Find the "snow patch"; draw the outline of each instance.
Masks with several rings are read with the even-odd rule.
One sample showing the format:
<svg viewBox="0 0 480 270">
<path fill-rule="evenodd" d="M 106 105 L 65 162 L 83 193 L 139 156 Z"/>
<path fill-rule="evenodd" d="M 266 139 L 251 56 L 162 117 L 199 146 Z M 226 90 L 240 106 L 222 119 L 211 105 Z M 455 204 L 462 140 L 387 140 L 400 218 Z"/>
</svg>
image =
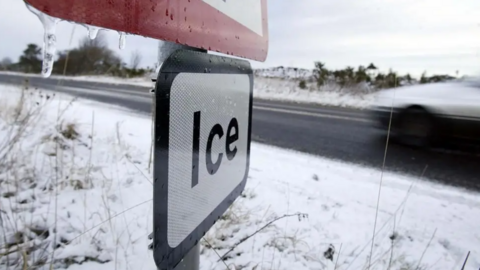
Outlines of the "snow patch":
<svg viewBox="0 0 480 270">
<path fill-rule="evenodd" d="M 267 68 L 259 69 L 255 69 L 254 72 L 255 76 L 260 77 L 270 78 L 293 79 L 298 79 L 309 80 L 313 79 L 313 69 L 306 69 L 291 67 L 286 67 L 280 66 L 278 67 Z"/>
<path fill-rule="evenodd" d="M 368 107 L 373 102 L 375 97 L 374 94 L 369 94 L 369 87 L 360 85 L 354 89 L 353 88 L 343 89 L 337 85 L 331 84 L 323 86 L 318 90 L 316 83 L 306 83 L 306 89 L 301 89 L 299 86 L 298 81 L 275 78 L 256 77 L 254 85 L 254 97 L 261 99 L 284 101 L 292 102 L 317 104 L 327 106 L 347 107 L 363 109 Z"/>
</svg>

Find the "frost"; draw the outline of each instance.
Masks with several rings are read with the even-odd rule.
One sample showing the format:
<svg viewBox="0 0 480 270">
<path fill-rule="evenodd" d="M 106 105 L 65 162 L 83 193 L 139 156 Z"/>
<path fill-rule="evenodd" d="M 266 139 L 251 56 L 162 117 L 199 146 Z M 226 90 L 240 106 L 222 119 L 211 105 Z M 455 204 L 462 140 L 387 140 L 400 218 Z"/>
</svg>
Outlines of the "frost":
<svg viewBox="0 0 480 270">
<path fill-rule="evenodd" d="M 119 40 L 119 49 L 122 50 L 125 48 L 126 40 L 126 34 L 123 32 L 119 32 L 120 35 Z"/>
<path fill-rule="evenodd" d="M 42 24 L 44 28 L 44 35 L 43 54 L 42 69 L 41 73 L 43 77 L 49 77 L 52 72 L 56 50 L 56 43 L 57 41 L 55 31 L 56 33 L 56 26 L 60 19 L 52 17 L 38 10 L 31 6 L 26 3 L 27 8 L 38 17 Z"/>
</svg>

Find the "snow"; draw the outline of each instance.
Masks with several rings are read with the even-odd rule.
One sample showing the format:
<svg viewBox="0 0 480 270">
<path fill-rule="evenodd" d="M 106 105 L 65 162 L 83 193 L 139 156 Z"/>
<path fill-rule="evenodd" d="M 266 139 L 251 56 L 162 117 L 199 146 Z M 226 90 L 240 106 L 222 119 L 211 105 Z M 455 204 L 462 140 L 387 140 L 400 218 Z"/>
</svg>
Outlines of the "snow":
<svg viewBox="0 0 480 270">
<path fill-rule="evenodd" d="M 20 115 L 32 117 L 17 117 L 20 92 L 16 87 L 0 85 L 0 157 L 4 155 L 6 142 L 19 138 L 7 159 L 1 159 L 0 166 L 14 165 L 0 172 L 0 214 L 2 225 L 0 232 L 0 246 L 18 241 L 19 231 L 26 242 L 21 246 L 30 250 L 28 261 L 55 258 L 55 267 L 83 270 L 126 269 L 155 269 L 151 251 L 147 250 L 148 234 L 152 232 L 152 178 L 149 164 L 152 118 L 116 107 L 82 99 L 71 102 L 73 97 L 56 95 L 46 91 L 28 90 Z M 252 143 L 249 179 L 244 193 L 206 235 L 201 242 L 201 269 L 226 269 L 225 264 L 238 269 L 307 269 L 350 269 L 366 269 L 370 252 L 381 175 L 380 171 L 256 143 Z M 478 194 L 457 188 L 448 187 L 403 175 L 384 173 L 370 269 L 401 269 L 448 269 L 460 269 L 467 252 L 472 251 L 465 269 L 477 269 L 480 264 L 480 230 L 480 198 Z M 21 253 L 11 253 L 8 258 L 10 263 L 21 262 Z M 234 246 L 224 263 L 217 260 Z M 0 256 L 0 268 L 5 267 L 6 257 Z M 271 225 L 255 234 L 261 228 L 276 219 Z M 239 241 L 252 234 L 247 240 L 236 246 Z M 326 258 L 333 250 L 332 261 Z M 20 129 L 22 137 L 14 137 Z"/>
<path fill-rule="evenodd" d="M 300 68 L 288 67 L 279 66 L 279 67 L 268 68 L 258 69 L 254 70 L 254 72 L 255 76 L 260 77 L 272 78 L 291 79 L 303 79 L 308 80 L 312 78 L 313 78 L 313 70 L 311 69 L 304 69 Z"/>
<path fill-rule="evenodd" d="M 375 98 L 374 94 L 368 94 L 367 88 L 361 86 L 356 89 L 342 89 L 336 85 L 328 85 L 322 86 L 319 91 L 315 83 L 307 83 L 306 89 L 299 88 L 299 82 L 294 80 L 272 78 L 256 77 L 254 81 L 254 97 L 261 99 L 283 101 L 292 102 L 317 104 L 325 106 L 347 107 L 354 108 L 363 109 L 367 108 L 371 105 Z"/>
</svg>

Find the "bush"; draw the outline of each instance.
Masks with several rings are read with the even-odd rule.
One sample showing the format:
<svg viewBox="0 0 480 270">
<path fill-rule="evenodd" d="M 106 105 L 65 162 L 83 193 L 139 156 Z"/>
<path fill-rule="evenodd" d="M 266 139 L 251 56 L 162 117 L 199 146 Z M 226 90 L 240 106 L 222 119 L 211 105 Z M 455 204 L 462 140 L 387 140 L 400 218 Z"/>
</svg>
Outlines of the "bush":
<svg viewBox="0 0 480 270">
<path fill-rule="evenodd" d="M 343 69 L 335 70 L 331 70 L 327 69 L 324 63 L 318 61 L 314 63 L 313 77 L 319 87 L 324 86 L 330 83 L 334 83 L 342 88 L 355 88 L 359 85 L 364 84 L 371 86 L 377 89 L 384 89 L 393 88 L 414 83 L 417 82 L 408 74 L 401 76 L 397 72 L 390 70 L 386 73 L 379 72 L 377 67 L 372 63 L 365 67 L 360 65 L 356 69 L 352 67 L 347 67 Z M 456 79 L 454 76 L 446 75 L 437 75 L 427 76 L 425 71 L 418 82 L 422 84 L 439 82 L 443 82 Z"/>
<path fill-rule="evenodd" d="M 306 83 L 306 81 L 305 80 L 301 80 L 299 83 L 299 88 L 304 89 L 306 89 L 307 88 Z"/>
</svg>

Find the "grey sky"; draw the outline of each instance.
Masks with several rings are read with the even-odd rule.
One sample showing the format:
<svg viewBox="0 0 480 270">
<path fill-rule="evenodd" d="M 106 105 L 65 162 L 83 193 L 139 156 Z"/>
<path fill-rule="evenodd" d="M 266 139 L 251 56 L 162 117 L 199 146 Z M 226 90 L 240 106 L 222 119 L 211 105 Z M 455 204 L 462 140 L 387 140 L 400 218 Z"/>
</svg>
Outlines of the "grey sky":
<svg viewBox="0 0 480 270">
<path fill-rule="evenodd" d="M 342 68 L 348 65 L 353 66 L 364 65 L 373 62 L 383 70 L 393 69 L 402 73 L 409 72 L 417 76 L 423 71 L 454 74 L 457 69 L 462 74 L 480 74 L 480 1 L 476 0 L 337 0 L 333 1 L 321 0 L 269 0 L 270 43 L 269 54 L 266 63 L 252 62 L 253 67 L 266 67 L 282 65 L 311 68 L 315 59 L 325 62 L 328 68 Z M 30 13 L 21 0 L 1 0 L 0 17 L 0 34 L 3 38 L 0 44 L 0 58 L 8 56 L 16 60 L 28 42 L 42 44 L 43 28 L 36 16 Z M 128 36 L 125 50 L 118 50 L 118 33 L 108 30 L 109 45 L 128 62 L 131 52 L 136 49 L 142 52 L 144 66 L 151 65 L 156 61 L 157 41 L 137 36 Z M 58 49 L 64 49 L 78 45 L 78 39 L 84 36 L 88 33 L 84 27 L 66 22 L 61 22 L 58 26 Z"/>
</svg>

